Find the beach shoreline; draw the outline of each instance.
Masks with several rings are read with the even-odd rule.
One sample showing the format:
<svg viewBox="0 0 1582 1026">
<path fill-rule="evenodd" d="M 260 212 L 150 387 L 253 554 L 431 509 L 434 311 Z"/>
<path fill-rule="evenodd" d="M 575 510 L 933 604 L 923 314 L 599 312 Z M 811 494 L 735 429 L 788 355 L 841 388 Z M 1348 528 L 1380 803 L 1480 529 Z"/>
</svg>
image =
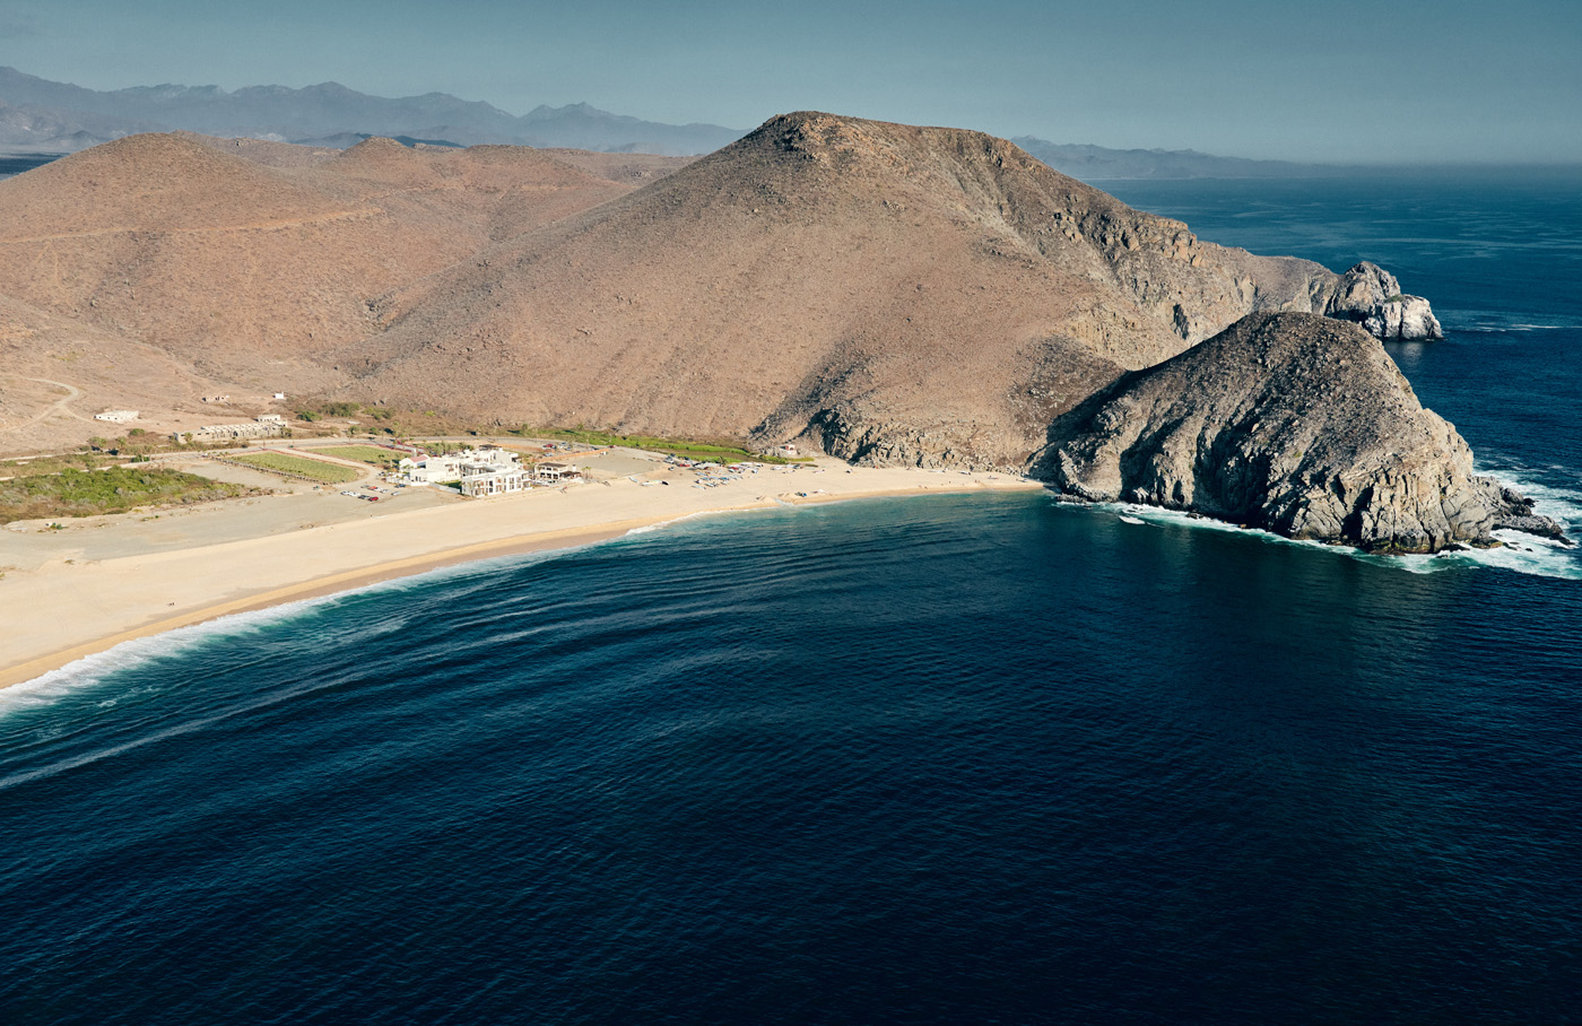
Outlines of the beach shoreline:
<svg viewBox="0 0 1582 1026">
<path fill-rule="evenodd" d="M 866 498 L 1040 489 L 1041 484 L 1003 474 L 950 474 L 903 468 L 855 468 L 830 459 L 795 472 L 770 468 L 710 487 L 696 487 L 682 473 L 658 469 L 641 481 L 629 476 L 519 494 L 409 509 L 387 507 L 362 519 L 290 528 L 296 512 L 287 501 L 249 514 L 249 531 L 236 538 L 240 508 L 226 503 L 206 522 L 171 544 L 151 547 L 135 513 L 107 519 L 110 530 L 93 535 L 95 559 L 49 558 L 0 576 L 0 610 L 9 626 L 0 665 L 0 688 L 24 683 L 127 642 L 233 615 L 329 595 L 468 562 L 585 545 L 623 536 L 635 530 L 699 516 Z M 27 539 L 7 537 L 10 552 L 26 551 Z"/>
</svg>

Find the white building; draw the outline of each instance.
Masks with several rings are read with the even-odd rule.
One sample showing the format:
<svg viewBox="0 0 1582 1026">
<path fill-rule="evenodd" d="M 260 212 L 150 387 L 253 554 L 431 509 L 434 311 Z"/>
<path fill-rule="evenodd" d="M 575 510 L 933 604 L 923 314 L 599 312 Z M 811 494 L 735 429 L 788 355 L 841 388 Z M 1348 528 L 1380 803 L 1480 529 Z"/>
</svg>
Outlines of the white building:
<svg viewBox="0 0 1582 1026">
<path fill-rule="evenodd" d="M 525 487 L 527 479 L 519 454 L 495 447 L 425 456 L 420 459 L 404 458 L 397 465 L 398 474 L 409 483 L 430 484 L 458 481 L 462 482 L 464 494 L 475 494 L 468 490 L 468 480 L 475 478 L 493 480 L 480 480 L 473 486 L 479 494 L 500 494 L 505 491 L 518 491 Z"/>
<path fill-rule="evenodd" d="M 534 468 L 534 476 L 535 480 L 546 483 L 559 483 L 563 481 L 580 479 L 580 472 L 573 466 L 565 464 L 544 462 L 537 464 Z"/>
<path fill-rule="evenodd" d="M 496 469 L 480 472 L 466 473 L 460 479 L 460 486 L 462 494 L 472 497 L 483 497 L 522 491 L 529 487 L 527 472 L 519 467 L 514 469 Z"/>
<path fill-rule="evenodd" d="M 95 415 L 95 420 L 116 423 L 126 423 L 137 419 L 140 411 L 130 410 L 108 410 Z"/>
</svg>

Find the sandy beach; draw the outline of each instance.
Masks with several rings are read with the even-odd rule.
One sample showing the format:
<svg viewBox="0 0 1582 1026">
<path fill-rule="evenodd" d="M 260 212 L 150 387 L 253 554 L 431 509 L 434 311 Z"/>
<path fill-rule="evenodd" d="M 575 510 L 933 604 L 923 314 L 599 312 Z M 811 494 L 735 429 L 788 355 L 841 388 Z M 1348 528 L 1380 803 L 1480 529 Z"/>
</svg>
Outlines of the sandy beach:
<svg viewBox="0 0 1582 1026">
<path fill-rule="evenodd" d="M 593 479 L 568 486 L 466 501 L 425 488 L 384 489 L 382 503 L 363 503 L 329 490 L 284 489 L 278 494 L 187 509 L 65 521 L 59 529 L 40 522 L 15 522 L 0 530 L 0 603 L 6 627 L 0 658 L 0 687 L 18 684 L 126 641 L 209 620 L 483 558 L 584 544 L 693 515 L 865 497 L 998 489 L 1037 489 L 1038 484 L 1003 474 L 860 468 L 826 459 L 796 468 L 765 465 L 710 487 L 700 486 L 694 471 L 667 467 L 649 454 L 618 450 L 589 460 Z"/>
</svg>

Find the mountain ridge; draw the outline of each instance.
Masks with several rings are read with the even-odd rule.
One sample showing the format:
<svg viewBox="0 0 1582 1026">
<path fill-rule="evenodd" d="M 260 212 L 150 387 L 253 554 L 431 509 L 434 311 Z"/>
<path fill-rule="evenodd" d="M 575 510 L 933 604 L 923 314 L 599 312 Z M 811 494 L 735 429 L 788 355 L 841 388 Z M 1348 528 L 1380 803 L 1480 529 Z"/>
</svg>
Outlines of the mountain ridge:
<svg viewBox="0 0 1582 1026">
<path fill-rule="evenodd" d="M 379 336 L 339 355 L 341 365 L 362 363 L 357 390 L 407 403 L 474 363 L 470 377 L 488 382 L 458 397 L 528 422 L 597 424 L 627 431 L 676 434 L 688 428 L 679 396 L 645 384 L 629 395 L 620 383 L 646 378 L 633 367 L 688 367 L 674 387 L 708 393 L 710 416 L 690 429 L 777 442 L 803 436 L 846 458 L 1014 467 L 1035 448 L 1045 419 L 1121 372 L 1162 360 L 1255 308 L 1321 308 L 1339 278 L 1310 261 L 1261 257 L 1199 241 L 1183 223 L 1145 214 L 1047 167 L 1005 141 L 979 133 L 800 112 L 773 118 L 748 136 L 637 192 L 538 230 L 378 303 Z M 760 381 L 730 380 L 707 370 L 735 358 L 766 370 Z M 532 396 L 512 389 L 522 363 L 558 369 L 535 377 Z M 972 351 L 980 366 L 962 374 L 955 349 Z"/>
<path fill-rule="evenodd" d="M 321 139 L 342 133 L 433 138 L 436 126 L 449 129 L 456 138 L 443 137 L 456 145 L 499 144 L 625 150 L 646 146 L 660 154 L 689 155 L 710 151 L 742 135 L 743 131 L 702 123 L 670 125 L 607 112 L 583 103 L 554 107 L 541 105 L 520 118 L 484 101 L 466 100 L 436 91 L 402 98 L 377 97 L 331 81 L 299 88 L 275 85 L 247 86 L 230 92 L 215 86 L 155 85 L 100 91 L 32 76 L 11 67 L 0 67 L 0 104 L 36 122 L 30 129 L 0 121 L 0 147 L 70 151 L 135 132 L 183 130 L 218 136 L 262 136 L 280 141 Z"/>
</svg>

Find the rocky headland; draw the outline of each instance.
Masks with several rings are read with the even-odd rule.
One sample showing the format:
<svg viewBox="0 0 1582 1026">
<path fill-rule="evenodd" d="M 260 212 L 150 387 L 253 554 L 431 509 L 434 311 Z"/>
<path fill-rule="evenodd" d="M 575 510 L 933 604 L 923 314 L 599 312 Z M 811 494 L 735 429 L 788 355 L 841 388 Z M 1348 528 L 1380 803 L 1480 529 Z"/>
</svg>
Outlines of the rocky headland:
<svg viewBox="0 0 1582 1026">
<path fill-rule="evenodd" d="M 1154 367 L 1127 375 L 1051 425 L 1049 444 L 1033 461 L 1033 471 L 1066 492 L 1088 500 L 1136 502 L 1195 512 L 1296 538 L 1349 543 L 1371 551 L 1432 552 L 1459 544 L 1488 545 L 1496 528 L 1514 528 L 1559 538 L 1558 524 L 1532 514 L 1531 503 L 1490 478 L 1473 474 L 1471 450 L 1450 424 L 1423 407 L 1378 340 L 1352 324 L 1308 314 L 1251 314 L 1212 339 Z"/>
</svg>

